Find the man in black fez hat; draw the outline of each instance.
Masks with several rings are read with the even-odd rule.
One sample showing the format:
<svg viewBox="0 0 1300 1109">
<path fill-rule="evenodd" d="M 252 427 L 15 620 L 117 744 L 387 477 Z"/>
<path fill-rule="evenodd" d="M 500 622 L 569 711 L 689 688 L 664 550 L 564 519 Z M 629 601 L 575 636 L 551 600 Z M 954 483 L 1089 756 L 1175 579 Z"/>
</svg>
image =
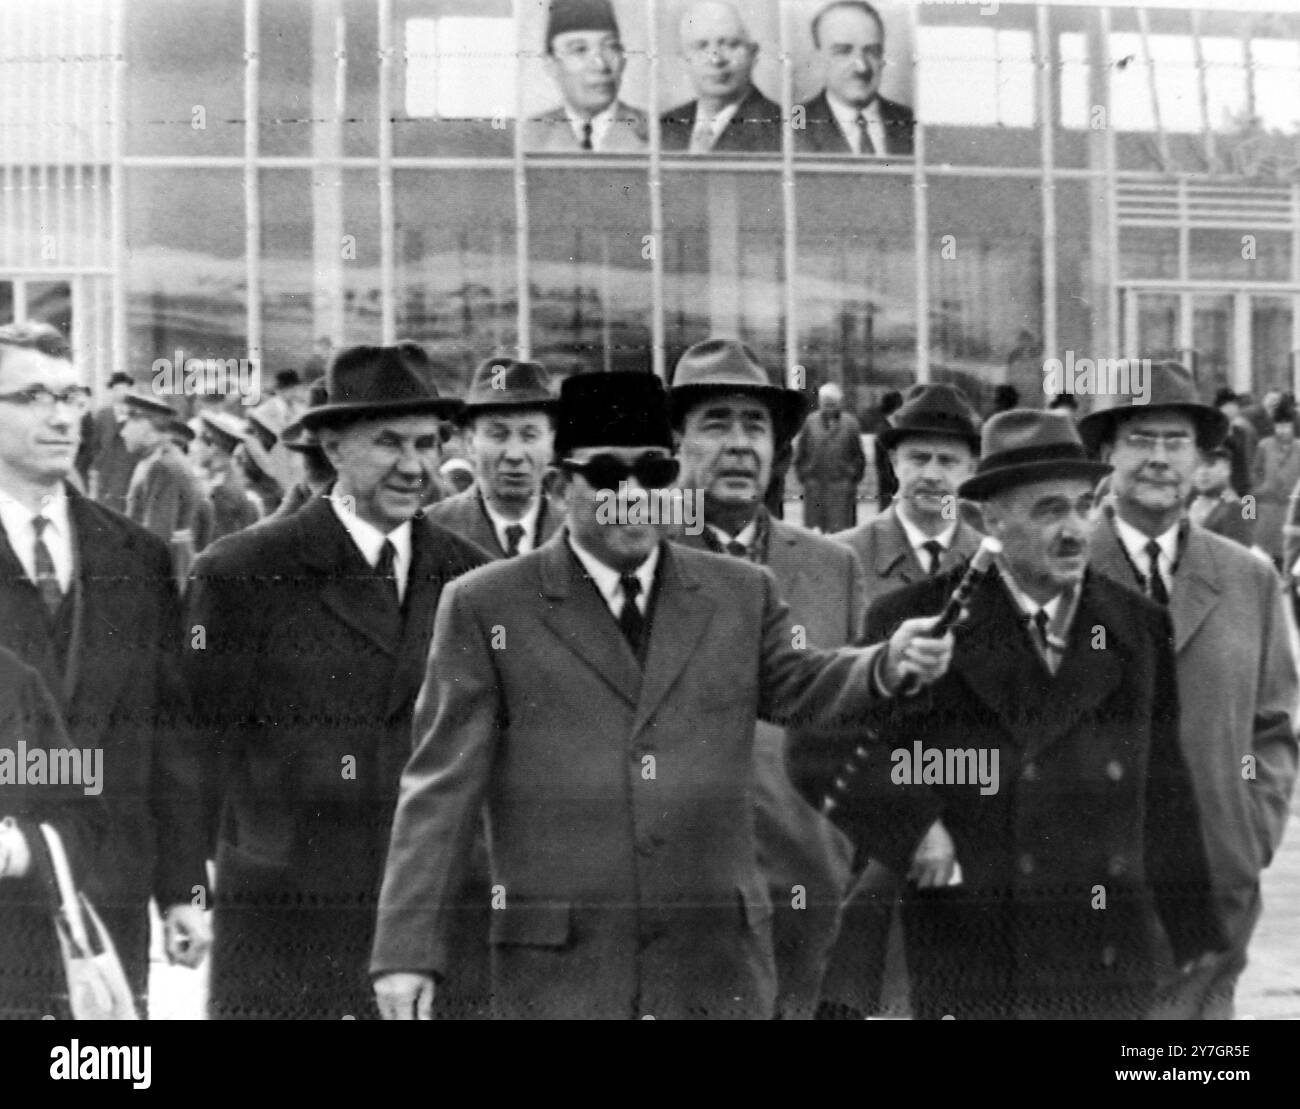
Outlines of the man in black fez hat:
<svg viewBox="0 0 1300 1109">
<path fill-rule="evenodd" d="M 457 976 L 457 952 L 448 946 L 454 879 L 471 846 L 476 818 L 486 804 L 492 881 L 502 896 L 491 920 L 494 1012 L 513 1018 L 771 1018 L 776 1002 L 770 902 L 754 836 L 754 720 L 841 727 L 876 710 L 911 672 L 924 684 L 943 672 L 949 641 L 924 636 L 929 620 L 906 624 L 889 646 L 826 652 L 792 646 L 786 609 L 768 572 L 740 558 L 724 558 L 665 542 L 684 491 L 669 488 L 678 474 L 664 385 L 650 372 L 613 372 L 571 376 L 561 389 L 556 443 L 566 527 L 538 550 L 479 570 L 451 586 L 440 609 L 391 843 L 372 963 L 381 1010 L 391 1018 L 429 1017 L 438 982 Z"/>
<path fill-rule="evenodd" d="M 1079 423 L 1083 440 L 1112 466 L 1113 507 L 1098 526 L 1091 555 L 1094 569 L 1166 606 L 1174 631 L 1181 720 L 1180 739 L 1200 800 L 1215 896 L 1230 939 L 1230 949 L 1188 981 L 1166 967 L 1158 1017 L 1222 1019 L 1232 1017 L 1236 982 L 1246 964 L 1248 944 L 1261 911 L 1260 877 L 1278 846 L 1287 823 L 1297 768 L 1296 716 L 1297 672 L 1282 584 L 1268 563 L 1188 518 L 1185 505 L 1201 453 L 1219 449 L 1229 428 L 1228 414 L 1201 401 L 1189 370 L 1175 362 L 1153 364 L 1148 398 L 1114 397 Z M 1248 499 L 1236 504 L 1239 526 L 1255 525 Z"/>
<path fill-rule="evenodd" d="M 360 346 L 339 351 L 327 372 L 325 387 L 299 421 L 317 440 L 337 472 L 332 486 L 289 517 L 271 520 L 218 541 L 194 565 L 187 626 L 204 628 L 204 643 L 189 653 L 189 681 L 220 810 L 210 1005 L 215 1018 L 334 1018 L 375 1015 L 366 969 L 387 837 L 437 603 L 447 582 L 488 559 L 480 549 L 422 517 L 419 510 L 437 467 L 441 421 L 456 414 L 460 402 L 437 395 L 423 348 L 407 341 L 393 346 Z"/>
<path fill-rule="evenodd" d="M 1095 517 L 1094 486 L 1111 468 L 1089 458 L 1072 419 L 1060 413 L 1016 408 L 991 418 L 983 428 L 981 461 L 958 495 L 981 503 L 988 536 L 1002 545 L 993 568 L 969 597 L 951 668 L 920 703 L 901 704 L 879 735 L 892 757 L 854 777 L 851 797 L 837 811 L 863 851 L 888 862 L 905 885 L 902 912 L 913 1016 L 923 1019 L 1139 1019 L 1154 1001 L 1163 940 L 1152 923 L 1153 906 L 1181 973 L 1189 976 L 1227 945 L 1211 891 L 1196 797 L 1179 739 L 1172 631 L 1165 609 L 1087 568 Z M 903 620 L 941 611 L 964 572 L 957 568 L 887 595 L 868 610 L 867 642 L 884 638 Z"/>
</svg>

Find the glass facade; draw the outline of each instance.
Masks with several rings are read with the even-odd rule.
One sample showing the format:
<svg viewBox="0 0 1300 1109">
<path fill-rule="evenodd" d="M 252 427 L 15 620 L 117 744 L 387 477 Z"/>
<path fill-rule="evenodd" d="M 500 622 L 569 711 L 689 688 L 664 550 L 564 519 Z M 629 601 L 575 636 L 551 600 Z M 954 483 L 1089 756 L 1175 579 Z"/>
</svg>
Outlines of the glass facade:
<svg viewBox="0 0 1300 1109">
<path fill-rule="evenodd" d="M 448 390 L 461 389 L 472 364 L 495 351 L 527 353 L 559 372 L 637 366 L 667 374 L 683 348 L 711 333 L 744 337 L 776 375 L 842 381 L 860 407 L 916 380 L 954 380 L 983 401 L 1001 381 L 1040 397 L 1044 358 L 1172 353 L 1194 362 L 1205 389 L 1226 381 L 1245 391 L 1297 383 L 1300 324 L 1300 16 L 1286 0 L 1260 0 L 1257 11 L 1055 2 L 974 4 L 881 2 L 879 35 L 845 19 L 813 29 L 821 0 L 764 0 L 739 5 L 739 27 L 700 27 L 682 0 L 615 0 L 617 35 L 546 38 L 547 4 L 534 0 L 6 0 L 0 66 L 0 319 L 34 315 L 62 323 L 100 382 L 119 366 L 142 375 L 157 356 L 255 357 L 267 371 L 304 367 L 318 345 L 417 339 L 430 349 Z M 860 121 L 842 114 L 851 92 L 832 50 L 840 37 L 872 59 L 880 97 Z M 754 88 L 731 117 L 705 114 L 728 80 Z M 582 104 L 603 105 L 584 132 Z"/>
</svg>

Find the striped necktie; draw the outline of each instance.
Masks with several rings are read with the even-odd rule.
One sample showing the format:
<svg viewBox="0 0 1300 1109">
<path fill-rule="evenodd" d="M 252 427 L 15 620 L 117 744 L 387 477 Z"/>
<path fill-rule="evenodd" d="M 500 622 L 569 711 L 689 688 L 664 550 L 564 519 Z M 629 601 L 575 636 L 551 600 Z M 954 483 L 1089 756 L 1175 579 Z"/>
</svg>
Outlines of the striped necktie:
<svg viewBox="0 0 1300 1109">
<path fill-rule="evenodd" d="M 51 554 L 43 538 L 45 530 L 51 522 L 48 518 L 42 515 L 36 515 L 32 520 L 32 527 L 35 535 L 34 548 L 35 583 L 42 601 L 48 613 L 52 618 L 56 615 L 63 601 L 63 594 Z"/>
</svg>

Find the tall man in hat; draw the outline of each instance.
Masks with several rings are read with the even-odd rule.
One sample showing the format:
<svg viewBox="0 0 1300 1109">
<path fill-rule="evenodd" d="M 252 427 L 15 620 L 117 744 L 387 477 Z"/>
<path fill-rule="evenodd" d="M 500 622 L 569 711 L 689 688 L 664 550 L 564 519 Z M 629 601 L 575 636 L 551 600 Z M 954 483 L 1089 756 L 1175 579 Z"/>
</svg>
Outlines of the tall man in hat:
<svg viewBox="0 0 1300 1109">
<path fill-rule="evenodd" d="M 981 535 L 958 512 L 957 488 L 973 473 L 980 442 L 974 412 L 963 393 L 949 384 L 915 385 L 878 437 L 898 486 L 891 506 L 870 520 L 833 537 L 853 548 L 864 568 L 868 604 L 901 587 L 964 566 L 979 546 Z M 845 911 L 844 927 L 828 973 L 826 1016 L 859 1018 L 878 1010 L 884 1000 L 890 936 L 900 885 L 883 860 L 869 860 Z M 920 865 L 942 827 L 938 827 L 917 848 L 914 863 Z M 874 757 L 887 760 L 889 752 L 881 748 Z"/>
<path fill-rule="evenodd" d="M 552 536 L 561 526 L 563 509 L 548 498 L 542 486 L 553 455 L 555 395 L 550 392 L 547 371 L 539 364 L 494 356 L 477 366 L 460 415 L 476 480 L 470 488 L 437 504 L 428 511 L 429 519 L 465 537 L 495 557 L 512 557 L 535 549 Z"/>
<path fill-rule="evenodd" d="M 688 348 L 677 364 L 669 399 L 681 466 L 679 487 L 702 499 L 703 528 L 676 537 L 684 545 L 742 558 L 770 569 L 789 611 L 788 638 L 822 647 L 839 647 L 857 640 L 864 611 L 861 569 L 851 552 L 827 538 L 772 518 L 763 504 L 775 453 L 798 432 L 806 407 L 803 393 L 773 385 L 752 351 L 738 340 L 710 339 Z M 834 746 L 814 733 L 797 732 L 788 737 L 784 729 L 760 720 L 756 732 L 756 836 L 774 907 L 773 930 L 779 992 L 778 1009 L 786 1019 L 814 1015 L 829 950 L 837 934 L 841 904 L 848 887 L 853 852 L 846 838 L 793 787 L 785 764 L 788 745 L 805 750 Z"/>
<path fill-rule="evenodd" d="M 1113 397 L 1079 423 L 1084 442 L 1112 466 L 1113 507 L 1099 526 L 1092 550 L 1092 567 L 1166 607 L 1173 626 L 1181 715 L 1181 746 L 1196 788 L 1214 892 L 1231 943 L 1228 950 L 1188 981 L 1169 972 L 1157 1015 L 1197 1019 L 1231 1018 L 1235 985 L 1246 963 L 1248 943 L 1261 911 L 1260 874 L 1272 859 L 1284 832 L 1297 769 L 1296 719 L 1297 674 L 1281 583 L 1271 567 L 1239 545 L 1185 518 L 1184 507 L 1200 451 L 1215 450 L 1228 432 L 1228 420 L 1220 410 L 1200 402 L 1191 374 L 1176 362 L 1151 366 L 1150 398 Z"/>
<path fill-rule="evenodd" d="M 103 751 L 102 805 L 110 824 L 114 865 L 93 875 L 99 896 L 95 904 L 113 938 L 133 992 L 142 1008 L 147 998 L 151 896 L 163 912 L 166 953 L 173 960 L 196 966 L 207 949 L 207 921 L 194 891 L 207 883 L 202 845 L 197 832 L 196 774 L 181 739 L 184 705 L 178 678 L 180 615 L 167 545 L 142 527 L 78 493 L 68 480 L 73 467 L 81 416 L 89 396 L 65 338 L 48 324 L 0 326 L 0 643 L 37 671 L 53 696 L 74 748 Z"/>
<path fill-rule="evenodd" d="M 633 152 L 645 150 L 648 144 L 648 119 L 644 111 L 624 103 L 618 95 L 626 63 L 626 56 L 611 0 L 551 0 L 545 32 L 545 65 L 562 98 L 562 105 L 526 122 L 524 138 L 525 149 L 550 152 Z"/>
<path fill-rule="evenodd" d="M 572 376 L 561 389 L 556 451 L 564 474 L 565 528 L 537 551 L 478 570 L 450 587 L 438 611 L 427 680 L 416 712 L 416 750 L 405 772 L 385 877 L 372 966 L 381 1010 L 393 1018 L 428 1017 L 439 979 L 456 975 L 455 952 L 447 950 L 448 904 L 485 804 L 494 895 L 491 932 L 494 1012 L 507 1017 L 666 1018 L 769 1018 L 776 1003 L 769 898 L 754 833 L 754 720 L 840 726 L 876 708 L 912 672 L 923 685 L 942 674 L 952 640 L 923 635 L 932 620 L 905 623 L 888 646 L 820 652 L 791 645 L 789 616 L 769 570 L 669 543 L 652 515 L 678 473 L 663 385 L 653 373 L 617 372 Z"/>
<path fill-rule="evenodd" d="M 198 480 L 172 435 L 177 413 L 165 400 L 143 393 L 131 393 L 126 397 L 126 420 L 122 427 L 122 436 L 128 450 L 140 457 L 126 495 L 126 515 L 167 543 L 177 531 L 194 530 L 201 519 L 203 492 Z"/>
<path fill-rule="evenodd" d="M 843 411 L 843 391 L 837 383 L 827 382 L 818 389 L 818 409 L 808 416 L 795 442 L 793 465 L 804 494 L 804 526 L 831 534 L 851 528 L 856 522 L 856 490 L 865 472 L 866 461 L 861 442 L 860 426 L 854 414 Z"/>
<path fill-rule="evenodd" d="M 302 414 L 338 473 L 328 495 L 315 498 L 294 514 L 220 540 L 195 563 L 190 591 L 188 671 L 220 803 L 211 999 L 213 1014 L 221 1018 L 364 1017 L 373 1012 L 366 968 L 384 856 L 401 767 L 409 753 L 411 721 L 438 598 L 447 582 L 487 559 L 476 547 L 417 514 L 437 466 L 440 421 L 455 414 L 460 402 L 437 396 L 424 350 L 410 342 L 388 347 L 359 346 L 339 352 L 329 370 L 325 401 Z"/>
<path fill-rule="evenodd" d="M 991 418 L 983 429 L 981 461 L 958 494 L 981 503 L 988 534 L 1003 546 L 996 565 L 972 594 L 950 670 L 922 698 L 900 699 L 877 731 L 891 758 L 847 777 L 850 792 L 836 810 L 864 847 L 906 880 L 903 917 L 914 1016 L 965 1018 L 1135 1018 L 1145 1014 L 1155 993 L 1157 942 L 1153 906 L 1183 973 L 1198 969 L 1226 942 L 1210 894 L 1210 878 L 1190 775 L 1178 739 L 1178 700 L 1170 623 L 1164 609 L 1086 567 L 1095 517 L 1094 485 L 1110 467 L 1089 460 L 1072 421 L 1065 415 L 1021 408 Z M 888 594 L 868 609 L 868 638 L 883 639 L 903 619 L 940 612 L 964 572 L 959 568 Z M 922 860 L 915 849 L 937 826 L 943 830 Z"/>
</svg>

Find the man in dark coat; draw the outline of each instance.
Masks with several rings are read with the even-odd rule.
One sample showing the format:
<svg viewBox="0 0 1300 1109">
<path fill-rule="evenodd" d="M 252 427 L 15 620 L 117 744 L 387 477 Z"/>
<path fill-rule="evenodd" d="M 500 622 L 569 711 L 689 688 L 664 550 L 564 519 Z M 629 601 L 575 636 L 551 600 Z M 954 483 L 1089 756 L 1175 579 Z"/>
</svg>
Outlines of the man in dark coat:
<svg viewBox="0 0 1300 1109">
<path fill-rule="evenodd" d="M 55 1017 L 68 1019 L 67 990 L 54 923 L 57 904 L 50 856 L 39 826 L 47 822 L 59 832 L 75 882 L 93 905 L 99 906 L 118 844 L 96 786 L 88 781 L 56 780 L 46 771 L 33 783 L 33 754 L 72 750 L 53 697 L 38 673 L 5 648 L 0 648 L 0 1019 Z"/>
<path fill-rule="evenodd" d="M 492 357 L 477 367 L 466 396 L 461 416 L 476 480 L 472 486 L 426 510 L 429 519 L 471 541 L 495 557 L 510 557 L 533 550 L 551 537 L 561 526 L 563 509 L 548 496 L 542 487 L 553 453 L 555 400 L 545 368 L 536 363 Z"/>
<path fill-rule="evenodd" d="M 759 50 L 734 5 L 716 0 L 699 0 L 684 13 L 680 27 L 680 50 L 698 97 L 668 110 L 661 118 L 661 147 L 665 152 L 686 151 L 693 153 L 780 153 L 782 142 L 782 116 L 780 106 L 763 95 L 751 79 Z"/>
<path fill-rule="evenodd" d="M 189 652 L 188 671 L 207 749 L 216 766 L 220 808 L 211 995 L 212 1014 L 220 1018 L 367 1017 L 373 1009 L 366 973 L 378 890 L 401 767 L 409 754 L 411 719 L 438 599 L 448 581 L 487 559 L 476 547 L 417 515 L 437 462 L 440 420 L 460 406 L 431 390 L 427 355 L 413 342 L 391 347 L 355 347 L 338 354 L 329 372 L 326 401 L 302 414 L 303 426 L 316 431 L 339 476 L 329 495 L 315 498 L 293 516 L 261 524 L 216 543 L 194 565 L 188 625 L 206 629 L 203 645 Z"/>
<path fill-rule="evenodd" d="M 812 38 L 825 67 L 825 88 L 811 100 L 797 107 L 793 125 L 797 152 L 910 157 L 913 153 L 914 118 L 910 107 L 879 95 L 880 83 L 884 68 L 884 23 L 873 6 L 860 0 L 834 0 L 819 11 L 812 22 Z"/>
<path fill-rule="evenodd" d="M 133 386 L 133 380 L 129 374 L 117 370 L 111 375 L 108 383 L 109 403 L 83 420 L 83 442 L 78 454 L 77 470 L 95 494 L 93 499 L 116 511 L 125 513 L 126 493 L 139 458 L 129 450 L 122 438 L 121 429 L 125 419 L 125 398 Z"/>
<path fill-rule="evenodd" d="M 391 1018 L 429 1017 L 439 980 L 456 974 L 456 953 L 448 948 L 448 905 L 485 805 L 492 876 L 493 1003 L 496 1015 L 520 1018 L 771 1018 L 776 995 L 769 898 L 754 833 L 754 721 L 840 727 L 889 697 L 909 671 L 926 683 L 943 673 L 952 639 L 924 636 L 930 621 L 909 621 L 887 647 L 822 651 L 797 647 L 769 570 L 663 541 L 663 499 L 677 472 L 663 385 L 649 371 L 574 375 L 562 386 L 556 448 L 565 476 L 566 528 L 539 550 L 483 568 L 452 584 L 439 607 L 427 680 L 416 712 L 416 750 L 405 772 L 384 882 L 372 967 L 381 1010 Z"/>
<path fill-rule="evenodd" d="M 128 448 L 140 457 L 127 492 L 125 515 L 168 543 L 177 531 L 198 532 L 205 498 L 200 483 L 172 437 L 172 426 L 177 417 L 168 402 L 146 394 L 132 393 L 126 399 L 127 418 L 121 433 Z"/>
<path fill-rule="evenodd" d="M 819 409 L 809 414 L 795 443 L 793 466 L 803 488 L 804 508 L 803 525 L 809 529 L 832 533 L 848 530 L 856 524 L 856 498 L 857 488 L 865 472 L 866 461 L 861 442 L 860 427 L 855 416 L 842 410 L 843 393 L 836 383 L 826 383 L 818 391 Z"/>
<path fill-rule="evenodd" d="M 777 449 L 797 432 L 807 405 L 800 391 L 774 386 L 751 350 L 737 341 L 716 339 L 694 344 L 676 365 L 670 399 L 682 470 L 679 486 L 702 496 L 702 518 L 673 538 L 685 545 L 745 559 L 770 569 L 789 611 L 789 640 L 821 647 L 839 647 L 858 640 L 864 613 L 862 569 L 850 551 L 827 538 L 772 518 L 761 503 Z M 850 879 L 852 850 L 846 838 L 797 791 L 786 768 L 787 747 L 809 750 L 832 746 L 831 740 L 799 729 L 788 736 L 786 730 L 760 720 L 756 733 L 756 836 L 774 907 L 773 934 L 778 980 L 778 1008 L 784 1019 L 814 1016 L 830 950 L 839 928 L 840 910 Z"/>
<path fill-rule="evenodd" d="M 192 966 L 202 958 L 207 941 L 204 853 L 198 830 L 197 773 L 183 738 L 185 704 L 178 680 L 180 617 L 169 552 L 161 541 L 119 514 L 79 495 L 66 481 L 73 464 L 85 391 L 67 343 L 54 328 L 13 324 L 0 330 L 0 642 L 38 671 L 57 703 L 74 747 L 104 752 L 103 802 L 119 847 L 104 878 L 99 911 L 113 936 L 132 987 L 142 1007 L 147 995 L 150 896 L 163 911 L 168 956 Z"/>
<path fill-rule="evenodd" d="M 950 671 L 920 698 L 901 698 L 878 732 L 891 757 L 843 779 L 851 784 L 839 809 L 845 826 L 908 881 L 903 911 L 914 1015 L 920 1018 L 1140 1018 L 1155 994 L 1159 935 L 1153 925 L 1153 907 L 1183 973 L 1191 974 L 1227 944 L 1213 901 L 1195 795 L 1178 736 L 1178 698 L 1170 623 L 1163 608 L 1085 568 L 1095 519 L 1093 486 L 1110 467 L 1089 461 L 1071 419 L 1054 413 L 1014 409 L 985 424 L 981 462 L 959 494 L 982 503 L 989 535 L 1003 545 L 996 565 L 971 598 Z M 868 610 L 868 638 L 881 639 L 903 619 L 941 611 L 962 573 L 955 571 L 887 595 Z"/>
</svg>

